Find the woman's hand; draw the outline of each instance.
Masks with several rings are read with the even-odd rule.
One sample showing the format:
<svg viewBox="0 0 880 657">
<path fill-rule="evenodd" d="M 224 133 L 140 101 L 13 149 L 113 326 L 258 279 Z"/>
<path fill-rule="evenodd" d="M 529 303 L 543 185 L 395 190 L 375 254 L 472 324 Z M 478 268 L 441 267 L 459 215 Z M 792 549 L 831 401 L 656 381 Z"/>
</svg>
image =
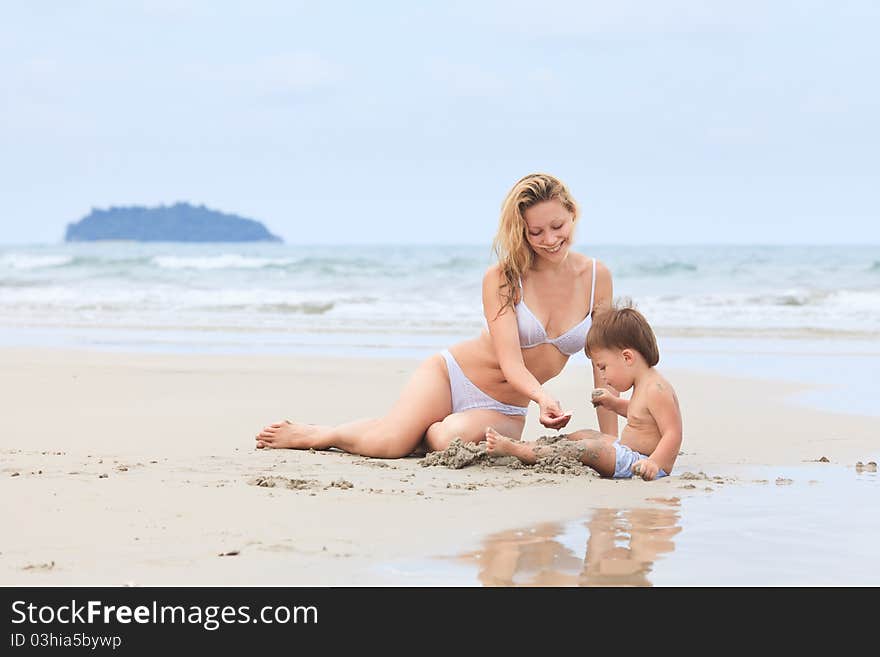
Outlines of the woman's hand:
<svg viewBox="0 0 880 657">
<path fill-rule="evenodd" d="M 540 414 L 539 420 L 542 425 L 548 428 L 556 430 L 564 428 L 568 423 L 572 416 L 570 412 L 563 411 L 559 402 L 548 397 L 543 399 L 539 402 Z"/>
</svg>

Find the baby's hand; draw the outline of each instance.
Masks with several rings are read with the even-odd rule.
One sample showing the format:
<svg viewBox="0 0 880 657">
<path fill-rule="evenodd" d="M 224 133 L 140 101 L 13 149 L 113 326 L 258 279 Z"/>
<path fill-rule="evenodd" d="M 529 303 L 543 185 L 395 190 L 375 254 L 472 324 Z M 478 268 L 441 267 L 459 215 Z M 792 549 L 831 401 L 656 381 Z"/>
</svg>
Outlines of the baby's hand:
<svg viewBox="0 0 880 657">
<path fill-rule="evenodd" d="M 591 401 L 594 407 L 607 406 L 607 403 L 611 400 L 612 396 L 606 388 L 595 388 L 591 394 Z"/>
<path fill-rule="evenodd" d="M 660 469 L 658 465 L 649 459 L 641 459 L 632 466 L 632 474 L 640 477 L 645 481 L 651 481 L 656 477 Z"/>
</svg>

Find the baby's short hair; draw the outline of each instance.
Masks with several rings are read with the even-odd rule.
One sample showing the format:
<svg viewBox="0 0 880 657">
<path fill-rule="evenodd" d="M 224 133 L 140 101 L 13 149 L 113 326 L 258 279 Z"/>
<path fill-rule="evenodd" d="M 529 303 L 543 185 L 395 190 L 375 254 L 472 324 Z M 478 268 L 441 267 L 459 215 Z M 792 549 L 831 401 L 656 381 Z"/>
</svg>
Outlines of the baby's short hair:
<svg viewBox="0 0 880 657">
<path fill-rule="evenodd" d="M 598 313 L 593 321 L 586 339 L 585 352 L 588 357 L 598 349 L 634 349 L 640 353 L 650 367 L 654 367 L 659 361 L 659 351 L 654 333 L 644 316 L 632 306 L 630 301 L 624 301 L 608 310 Z"/>
</svg>

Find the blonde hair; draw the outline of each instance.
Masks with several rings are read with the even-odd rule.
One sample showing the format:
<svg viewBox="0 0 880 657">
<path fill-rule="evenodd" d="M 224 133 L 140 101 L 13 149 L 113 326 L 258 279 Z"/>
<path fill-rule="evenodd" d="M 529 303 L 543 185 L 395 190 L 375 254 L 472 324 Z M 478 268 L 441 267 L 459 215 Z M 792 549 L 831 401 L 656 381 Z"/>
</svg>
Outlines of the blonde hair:
<svg viewBox="0 0 880 657">
<path fill-rule="evenodd" d="M 554 176 L 543 173 L 534 173 L 526 176 L 517 181 L 506 197 L 502 205 L 499 226 L 493 242 L 493 248 L 498 258 L 504 281 L 499 291 L 503 301 L 499 313 L 515 304 L 519 282 L 524 274 L 532 265 L 535 254 L 526 237 L 528 227 L 524 218 L 524 213 L 528 208 L 545 201 L 557 200 L 572 214 L 575 221 L 579 218 L 579 209 L 565 184 Z"/>
</svg>

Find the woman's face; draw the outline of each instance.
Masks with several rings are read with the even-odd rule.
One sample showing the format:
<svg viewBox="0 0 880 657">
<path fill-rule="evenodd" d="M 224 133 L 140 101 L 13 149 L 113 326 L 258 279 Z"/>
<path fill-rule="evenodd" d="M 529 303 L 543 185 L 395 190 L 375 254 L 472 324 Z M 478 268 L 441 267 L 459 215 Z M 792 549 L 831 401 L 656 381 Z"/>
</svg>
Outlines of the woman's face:
<svg viewBox="0 0 880 657">
<path fill-rule="evenodd" d="M 526 234 L 528 242 L 538 256 L 552 262 L 559 262 L 563 260 L 569 251 L 574 222 L 573 214 L 563 206 L 560 201 L 555 199 L 538 203 L 526 210 L 523 214 L 527 227 Z"/>
</svg>

